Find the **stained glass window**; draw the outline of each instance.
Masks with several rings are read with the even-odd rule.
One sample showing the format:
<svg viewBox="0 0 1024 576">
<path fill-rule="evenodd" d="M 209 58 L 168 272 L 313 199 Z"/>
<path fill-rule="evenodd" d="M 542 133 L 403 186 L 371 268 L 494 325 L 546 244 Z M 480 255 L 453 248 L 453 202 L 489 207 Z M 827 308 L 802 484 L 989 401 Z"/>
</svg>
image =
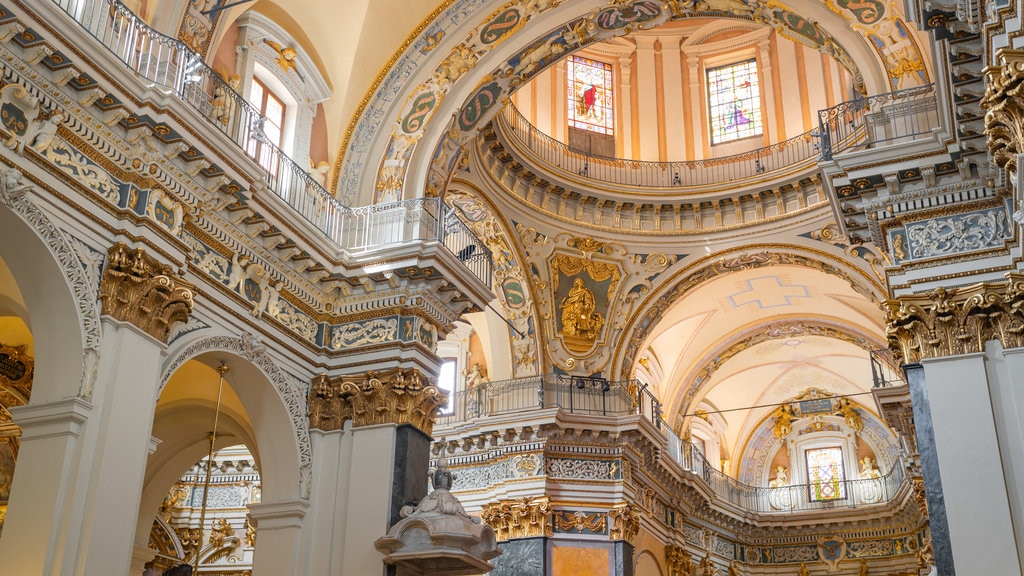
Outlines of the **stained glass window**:
<svg viewBox="0 0 1024 576">
<path fill-rule="evenodd" d="M 832 501 L 846 498 L 845 478 L 841 447 L 830 447 L 808 450 L 805 453 L 808 475 L 810 501 Z"/>
<path fill-rule="evenodd" d="M 752 59 L 747 61 L 707 70 L 707 82 L 712 144 L 718 144 L 762 134 L 761 105 L 756 60 Z"/>
<path fill-rule="evenodd" d="M 602 134 L 613 135 L 614 131 L 612 73 L 612 65 L 578 56 L 571 56 L 567 63 L 567 74 L 568 112 L 569 126 Z"/>
</svg>

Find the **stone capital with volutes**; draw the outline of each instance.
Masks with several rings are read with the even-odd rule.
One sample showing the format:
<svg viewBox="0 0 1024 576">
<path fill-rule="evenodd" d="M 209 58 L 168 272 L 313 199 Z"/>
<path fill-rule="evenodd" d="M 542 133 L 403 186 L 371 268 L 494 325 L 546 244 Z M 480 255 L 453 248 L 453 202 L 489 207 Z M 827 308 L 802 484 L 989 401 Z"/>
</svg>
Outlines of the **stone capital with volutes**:
<svg viewBox="0 0 1024 576">
<path fill-rule="evenodd" d="M 536 498 L 525 498 L 501 501 L 485 505 L 481 512 L 481 519 L 493 528 L 497 541 L 507 541 L 514 538 L 549 537 L 553 535 L 552 520 L 553 513 L 550 501 L 546 496 Z"/>
<path fill-rule="evenodd" d="M 940 288 L 925 293 L 902 296 L 885 302 L 888 341 L 891 349 L 902 357 L 902 362 L 911 363 L 928 359 L 983 352 L 987 340 L 999 340 L 1004 348 L 1017 348 L 1024 345 L 1024 274 L 1010 271 L 1003 282 L 987 282 L 959 288 Z"/>
<path fill-rule="evenodd" d="M 1001 168 L 1005 168 L 1014 174 L 1016 170 L 1016 157 L 1024 148 L 1024 94 L 1021 87 L 1024 82 L 1024 50 L 1015 50 L 1004 48 L 996 52 L 996 64 L 985 68 L 986 84 L 986 92 L 980 103 L 981 107 L 986 110 L 985 127 L 989 151 L 996 165 Z"/>
<path fill-rule="evenodd" d="M 145 252 L 143 248 L 131 248 L 121 242 L 110 248 L 100 283 L 100 298 L 102 305 L 102 313 L 119 321 L 130 323 L 161 342 L 167 343 L 171 327 L 178 322 L 187 322 L 193 309 L 194 287 L 174 274 L 172 267 L 160 262 Z"/>
<path fill-rule="evenodd" d="M 431 435 L 437 409 L 445 403 L 446 397 L 428 378 L 415 368 L 395 368 L 387 371 L 373 371 L 357 376 L 343 376 L 332 379 L 325 375 L 314 377 L 308 400 L 309 408 L 310 428 L 328 431 L 341 429 L 347 420 L 352 420 L 353 427 L 358 427 L 383 424 L 411 424 L 426 434 Z"/>
</svg>

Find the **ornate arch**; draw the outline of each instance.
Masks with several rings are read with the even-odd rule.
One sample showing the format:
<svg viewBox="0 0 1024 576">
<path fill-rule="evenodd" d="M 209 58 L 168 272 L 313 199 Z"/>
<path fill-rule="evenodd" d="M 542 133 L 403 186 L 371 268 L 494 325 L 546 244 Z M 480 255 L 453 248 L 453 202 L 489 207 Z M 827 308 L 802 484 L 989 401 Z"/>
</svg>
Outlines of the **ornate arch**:
<svg viewBox="0 0 1024 576">
<path fill-rule="evenodd" d="M 308 499 L 310 495 L 312 467 L 312 456 L 306 411 L 305 393 L 298 381 L 281 370 L 267 352 L 265 346 L 255 337 L 247 332 L 243 332 L 241 337 L 225 336 L 211 336 L 197 340 L 180 351 L 166 364 L 162 375 L 160 387 L 161 392 L 175 371 L 187 361 L 207 352 L 224 351 L 234 353 L 256 366 L 271 382 L 287 410 L 293 429 L 293 435 L 297 444 L 299 461 L 299 487 L 302 498 Z"/>
<path fill-rule="evenodd" d="M 706 257 L 661 284 L 666 288 L 651 292 L 629 324 L 623 328 L 623 333 L 630 333 L 629 339 L 621 341 L 620 348 L 615 355 L 619 377 L 627 379 L 641 347 L 666 312 L 678 301 L 719 275 L 771 266 L 784 265 L 801 266 L 843 279 L 848 282 L 853 290 L 873 302 L 880 302 L 885 296 L 884 288 L 858 268 L 850 267 L 860 273 L 855 275 L 839 265 L 840 259 L 834 255 L 800 246 L 778 244 L 758 247 L 761 252 L 753 252 L 744 247 Z"/>
<path fill-rule="evenodd" d="M 27 193 L 33 186 L 24 182 L 22 171 L 12 167 L 2 167 L 0 171 L 0 203 L 8 208 L 31 228 L 45 244 L 55 259 L 68 283 L 77 306 L 83 348 L 82 371 L 78 395 L 86 400 L 90 398 L 97 375 L 101 333 L 100 314 L 98 304 L 98 270 L 93 270 L 96 278 L 91 278 L 85 273 L 90 262 L 77 252 L 67 237 L 29 197 Z"/>
</svg>

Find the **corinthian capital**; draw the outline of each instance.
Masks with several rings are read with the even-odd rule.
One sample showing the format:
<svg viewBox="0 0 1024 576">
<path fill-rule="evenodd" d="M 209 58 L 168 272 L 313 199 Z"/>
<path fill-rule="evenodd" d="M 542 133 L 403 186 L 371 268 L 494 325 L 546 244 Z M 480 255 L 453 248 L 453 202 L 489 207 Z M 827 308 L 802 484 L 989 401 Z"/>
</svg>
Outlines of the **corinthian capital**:
<svg viewBox="0 0 1024 576">
<path fill-rule="evenodd" d="M 925 359 L 981 352 L 988 340 L 999 340 L 1005 349 L 1024 346 L 1024 273 L 1007 273 L 1005 282 L 980 283 L 964 288 L 937 289 L 927 293 L 903 296 L 886 302 L 887 334 L 891 349 L 902 355 L 904 362 L 915 362 Z"/>
<path fill-rule="evenodd" d="M 432 432 L 436 411 L 445 401 L 445 396 L 424 376 L 416 369 L 398 368 L 377 373 L 372 371 L 360 376 L 345 376 L 332 380 L 325 375 L 315 378 L 309 397 L 310 427 L 325 430 L 340 429 L 347 420 L 352 420 L 355 427 L 389 423 L 413 425 L 428 435 Z"/>
<path fill-rule="evenodd" d="M 552 510 L 548 498 L 544 497 L 501 501 L 484 506 L 481 515 L 482 520 L 493 528 L 498 541 L 506 541 L 513 538 L 542 537 L 552 535 Z"/>
<path fill-rule="evenodd" d="M 102 313 L 118 320 L 131 323 L 160 341 L 166 343 L 171 326 L 177 322 L 187 322 L 193 308 L 194 286 L 175 276 L 171 267 L 161 263 L 149 255 L 141 248 L 131 249 L 121 242 L 110 248 L 105 268 L 100 283 L 100 299 L 102 303 Z"/>
<path fill-rule="evenodd" d="M 996 58 L 999 63 L 985 68 L 986 80 L 986 93 L 980 103 L 981 107 L 986 110 L 985 127 L 989 150 L 996 164 L 1001 168 L 1008 168 L 1011 173 L 1016 172 L 1016 157 L 1024 148 L 1024 100 L 1021 93 L 1021 84 L 1024 79 L 1024 50 L 1012 50 L 1004 48 L 997 51 Z"/>
</svg>

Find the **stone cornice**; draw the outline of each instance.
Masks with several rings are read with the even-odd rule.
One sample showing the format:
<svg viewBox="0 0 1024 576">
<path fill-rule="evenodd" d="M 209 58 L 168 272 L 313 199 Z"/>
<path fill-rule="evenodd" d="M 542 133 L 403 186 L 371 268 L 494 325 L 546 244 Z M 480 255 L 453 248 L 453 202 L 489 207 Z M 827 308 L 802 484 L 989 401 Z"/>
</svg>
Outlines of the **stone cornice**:
<svg viewBox="0 0 1024 576">
<path fill-rule="evenodd" d="M 411 424 L 428 435 L 432 434 L 436 411 L 445 401 L 445 396 L 422 374 L 416 369 L 396 368 L 380 372 L 369 372 L 360 376 L 345 376 L 332 380 L 325 375 L 315 378 L 309 394 L 309 427 L 326 431 L 341 429 L 346 421 L 352 420 L 354 428 L 382 424 Z"/>
<path fill-rule="evenodd" d="M 121 242 L 111 247 L 108 253 L 107 263 L 100 282 L 100 299 L 102 303 L 102 314 L 130 323 L 162 342 L 167 343 L 170 327 L 177 322 L 187 322 L 193 308 L 194 286 L 175 276 L 171 267 L 159 262 L 140 248 L 132 249 Z"/>
<path fill-rule="evenodd" d="M 1000 340 L 1004 348 L 1016 348 L 1024 345 L 1024 313 L 1020 310 L 1024 303 L 1024 274 L 1010 271 L 1005 282 L 981 283 L 962 288 L 940 288 L 926 293 L 909 295 L 886 301 L 887 336 L 891 348 L 907 363 L 928 359 L 972 353 L 983 352 L 986 340 Z"/>
</svg>

